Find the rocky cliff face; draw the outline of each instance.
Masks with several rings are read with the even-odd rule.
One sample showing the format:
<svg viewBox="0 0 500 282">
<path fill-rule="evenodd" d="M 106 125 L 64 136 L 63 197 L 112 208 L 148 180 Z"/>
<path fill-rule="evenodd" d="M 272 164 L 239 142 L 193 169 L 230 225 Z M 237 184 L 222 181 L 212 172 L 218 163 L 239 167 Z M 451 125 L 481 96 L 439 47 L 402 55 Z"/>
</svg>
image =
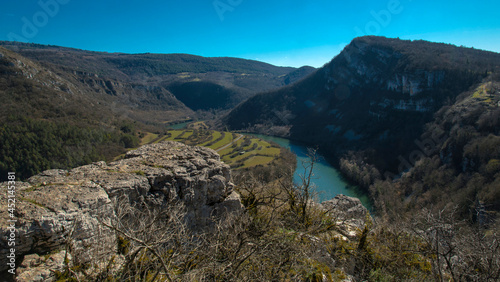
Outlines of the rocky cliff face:
<svg viewBox="0 0 500 282">
<path fill-rule="evenodd" d="M 115 217 L 114 200 L 121 197 L 133 204 L 143 204 L 168 209 L 168 203 L 175 199 L 182 204 L 186 209 L 185 222 L 194 230 L 205 228 L 213 223 L 212 218 L 223 214 L 243 211 L 238 193 L 233 191 L 233 185 L 230 181 L 230 168 L 220 161 L 219 155 L 213 150 L 200 147 L 191 147 L 177 142 L 165 142 L 157 144 L 148 145 L 127 153 L 124 159 L 108 164 L 100 162 L 70 170 L 50 170 L 30 178 L 26 183 L 17 182 L 15 220 L 16 218 L 16 258 L 20 261 L 26 254 L 29 261 L 23 262 L 24 269 L 45 269 L 42 265 L 51 265 L 57 261 L 61 262 L 61 255 L 42 257 L 37 256 L 60 251 L 66 249 L 68 240 L 72 240 L 72 248 L 79 250 L 79 259 L 90 261 L 103 250 L 116 249 L 116 234 L 101 224 L 100 219 Z M 0 241 L 0 271 L 7 270 L 7 253 L 9 248 L 6 239 L 9 234 L 8 225 L 9 215 L 4 208 L 0 213 L 0 225 L 2 237 Z M 20 273 L 21 277 L 43 281 L 50 273 L 46 272 Z M 2 206 L 6 206 L 7 201 L 6 194 L 2 193 L 1 198 Z M 6 191 L 7 183 L 1 183 L 2 191 Z"/>
<path fill-rule="evenodd" d="M 353 40 L 341 53 L 325 66 L 303 80 L 289 87 L 255 96 L 240 105 L 222 119 L 221 124 L 233 130 L 240 129 L 276 135 L 280 134 L 319 147 L 334 160 L 338 161 L 345 156 L 347 152 L 362 152 L 361 161 L 375 164 L 380 171 L 397 171 L 399 155 L 408 155 L 417 148 L 414 142 L 423 131 L 424 125 L 432 120 L 435 112 L 479 81 L 490 70 L 500 67 L 500 54 L 422 41 L 408 41 L 378 37 L 361 37 Z"/>
</svg>

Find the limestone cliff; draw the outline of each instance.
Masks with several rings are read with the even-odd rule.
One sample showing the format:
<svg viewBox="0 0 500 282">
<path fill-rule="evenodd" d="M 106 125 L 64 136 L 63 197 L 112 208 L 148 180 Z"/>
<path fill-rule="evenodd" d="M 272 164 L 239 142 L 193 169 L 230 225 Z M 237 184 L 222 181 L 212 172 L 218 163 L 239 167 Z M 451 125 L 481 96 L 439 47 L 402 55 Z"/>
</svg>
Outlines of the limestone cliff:
<svg viewBox="0 0 500 282">
<path fill-rule="evenodd" d="M 500 54 L 436 43 L 421 41 L 412 41 L 369 36 L 354 39 L 338 56 L 313 74 L 291 86 L 274 91 L 259 94 L 241 104 L 221 119 L 221 128 L 228 128 L 232 130 L 244 130 L 272 135 L 281 135 L 318 147 L 335 163 L 340 163 L 342 158 L 354 159 L 348 154 L 354 153 L 359 156 L 359 163 L 369 163 L 383 174 L 387 171 L 396 172 L 400 163 L 398 156 L 406 156 L 416 149 L 415 140 L 419 138 L 426 123 L 432 121 L 435 113 L 444 106 L 455 100 L 459 95 L 480 81 L 487 73 L 500 67 Z"/>
<path fill-rule="evenodd" d="M 27 182 L 16 182 L 17 189 L 15 217 L 16 222 L 16 257 L 18 265 L 25 256 L 29 261 L 23 262 L 19 276 L 29 280 L 43 281 L 52 274 L 44 270 L 36 273 L 22 272 L 22 269 L 33 268 L 45 264 L 55 269 L 54 261 L 62 262 L 61 255 L 57 253 L 65 248 L 68 240 L 72 240 L 72 248 L 80 250 L 79 259 L 92 261 L 93 257 L 99 254 L 99 250 L 116 248 L 116 234 L 100 223 L 100 219 L 115 217 L 113 201 L 119 197 L 125 198 L 132 203 L 139 203 L 168 209 L 168 201 L 177 200 L 184 205 L 186 211 L 185 222 L 194 230 L 211 225 L 213 217 L 228 212 L 238 212 L 243 209 L 239 196 L 233 189 L 229 167 L 220 161 L 219 155 L 211 149 L 200 147 L 192 147 L 176 142 L 164 142 L 159 144 L 147 145 L 127 153 L 124 159 L 108 164 L 100 162 L 70 170 L 50 170 L 30 178 Z M 7 269 L 7 253 L 9 248 L 6 239 L 10 231 L 6 228 L 9 215 L 4 208 L 0 213 L 0 226 L 2 237 L 0 241 L 0 272 Z M 0 195 L 2 206 L 6 207 L 6 192 Z M 7 183 L 1 183 L 2 191 L 6 191 Z M 57 255 L 48 255 L 44 259 L 39 256 L 56 252 Z"/>
</svg>

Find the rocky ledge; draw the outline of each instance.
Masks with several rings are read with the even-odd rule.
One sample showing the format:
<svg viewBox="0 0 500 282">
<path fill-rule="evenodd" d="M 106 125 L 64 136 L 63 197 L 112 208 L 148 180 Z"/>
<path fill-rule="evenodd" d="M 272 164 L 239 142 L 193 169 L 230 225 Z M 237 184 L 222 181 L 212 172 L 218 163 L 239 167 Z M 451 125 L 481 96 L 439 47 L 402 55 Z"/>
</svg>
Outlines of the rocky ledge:
<svg viewBox="0 0 500 282">
<path fill-rule="evenodd" d="M 233 191 L 233 185 L 230 181 L 230 167 L 220 161 L 219 155 L 211 149 L 200 147 L 192 147 L 176 142 L 164 142 L 157 144 L 147 145 L 127 153 L 124 159 L 109 164 L 100 162 L 70 170 L 50 170 L 32 177 L 26 182 L 16 182 L 15 232 L 16 238 L 16 265 L 25 267 L 32 262 L 21 262 L 24 257 L 47 256 L 44 261 L 67 248 L 67 242 L 71 237 L 72 247 L 82 250 L 81 258 L 92 260 L 92 256 L 98 253 L 97 248 L 105 249 L 116 248 L 116 234 L 101 224 L 99 218 L 111 218 L 115 216 L 114 199 L 125 198 L 132 204 L 144 204 L 167 208 L 168 203 L 174 200 L 183 204 L 186 212 L 185 221 L 194 230 L 211 225 L 215 216 L 220 216 L 228 212 L 239 212 L 243 210 L 239 195 Z M 10 234 L 8 222 L 10 215 L 6 209 L 1 209 L 0 214 L 0 271 L 6 271 L 8 267 L 7 255 L 10 248 L 7 238 Z M 25 276 L 32 280 L 42 281 L 48 278 L 49 272 L 18 273 L 18 277 Z M 7 193 L 1 193 L 0 198 L 3 207 L 7 207 Z M 2 191 L 7 191 L 7 183 L 0 183 Z"/>
<path fill-rule="evenodd" d="M 321 208 L 333 218 L 334 218 L 337 225 L 345 240 L 350 239 L 355 239 L 360 231 L 364 228 L 366 224 L 373 221 L 368 210 L 366 209 L 358 198 L 351 197 L 340 194 L 332 199 L 321 203 Z"/>
</svg>

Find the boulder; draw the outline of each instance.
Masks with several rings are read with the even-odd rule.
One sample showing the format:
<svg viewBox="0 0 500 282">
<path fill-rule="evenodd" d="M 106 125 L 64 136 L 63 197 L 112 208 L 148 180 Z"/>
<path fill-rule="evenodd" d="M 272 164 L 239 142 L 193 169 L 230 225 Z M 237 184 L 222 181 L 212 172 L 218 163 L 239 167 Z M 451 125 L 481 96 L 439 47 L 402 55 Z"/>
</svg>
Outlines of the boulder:
<svg viewBox="0 0 500 282">
<path fill-rule="evenodd" d="M 351 239 L 356 237 L 360 230 L 362 230 L 372 219 L 369 212 L 362 204 L 358 198 L 351 197 L 340 194 L 330 200 L 321 203 L 322 209 L 335 219 L 337 225 L 342 228 L 338 229 L 342 231 L 343 235 Z"/>
<path fill-rule="evenodd" d="M 64 260 L 66 259 L 70 260 L 72 256 L 68 253 L 66 256 L 66 251 L 62 251 L 54 254 L 49 254 L 44 256 L 40 256 L 36 254 L 27 255 L 18 269 L 16 279 L 19 281 L 35 281 L 39 282 L 56 281 L 54 274 L 56 271 L 60 273 L 64 272 L 65 268 Z"/>
</svg>

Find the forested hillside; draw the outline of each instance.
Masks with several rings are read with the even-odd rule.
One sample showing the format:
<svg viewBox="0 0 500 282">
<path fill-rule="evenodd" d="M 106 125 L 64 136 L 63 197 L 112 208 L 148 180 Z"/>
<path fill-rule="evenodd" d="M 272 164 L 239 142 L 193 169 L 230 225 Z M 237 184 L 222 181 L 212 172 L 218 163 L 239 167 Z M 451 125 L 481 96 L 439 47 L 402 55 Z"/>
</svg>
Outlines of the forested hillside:
<svg viewBox="0 0 500 282">
<path fill-rule="evenodd" d="M 371 188 L 375 200 L 384 191 L 393 196 L 418 198 L 417 203 L 432 204 L 418 195 L 426 195 L 425 199 L 446 199 L 446 193 L 463 193 L 468 195 L 457 197 L 468 203 L 458 203 L 464 209 L 468 209 L 477 200 L 486 203 L 489 210 L 498 210 L 498 204 L 494 199 L 498 184 L 496 178 L 498 119 L 498 92 L 495 80 L 500 69 L 500 54 L 444 44 L 373 37 L 362 37 L 354 40 L 342 52 L 329 63 L 312 75 L 292 86 L 257 95 L 240 105 L 222 119 L 222 125 L 233 129 L 285 136 L 319 147 L 350 179 L 368 191 L 370 186 L 379 180 L 390 179 L 388 183 L 410 170 L 410 175 L 424 169 L 413 181 L 402 180 L 390 185 L 395 189 Z M 430 150 L 424 140 L 432 140 L 432 154 L 423 157 L 430 157 L 425 165 L 411 170 L 420 158 L 419 152 Z M 380 200 L 384 205 L 392 201 Z M 431 193 L 445 193 L 438 196 Z M 466 107 L 459 103 L 468 103 Z"/>
<path fill-rule="evenodd" d="M 138 113 L 136 119 L 151 120 L 161 120 L 161 113 L 154 115 L 150 112 L 159 110 L 151 106 L 152 100 L 159 104 L 161 109 L 168 109 L 180 115 L 194 115 L 187 109 L 182 107 L 176 97 L 166 90 L 179 85 L 199 82 L 215 84 L 224 91 L 231 93 L 231 106 L 235 105 L 258 92 L 278 88 L 291 82 L 289 78 L 284 76 L 297 69 L 289 67 L 279 67 L 256 61 L 225 57 L 218 57 L 208 58 L 185 54 L 130 54 L 95 52 L 47 45 L 29 44 L 3 41 L 0 45 L 36 62 L 81 88 L 88 88 L 93 91 L 114 96 L 122 104 L 129 108 L 142 108 L 150 113 Z M 293 74 L 293 81 L 298 80 L 311 72 L 315 68 L 308 68 Z M 210 91 L 205 91 L 203 99 L 209 99 L 217 94 Z"/>
<path fill-rule="evenodd" d="M 451 205 L 456 208 L 459 216 L 473 222 L 485 225 L 492 223 L 500 210 L 500 74 L 490 76 L 477 86 L 459 96 L 456 103 L 442 108 L 436 113 L 434 121 L 427 124 L 424 133 L 416 142 L 420 148 L 401 158 L 401 169 L 405 172 L 399 180 L 394 182 L 389 174 L 386 181 L 377 181 L 370 188 L 378 204 L 380 210 L 393 215 L 407 211 L 411 212 L 421 206 L 432 207 L 439 210 Z M 361 162 L 353 163 L 343 160 L 344 169 L 355 179 L 363 178 L 367 171 Z"/>
<path fill-rule="evenodd" d="M 7 175 L 7 171 L 17 171 L 21 180 L 49 168 L 70 168 L 99 160 L 109 160 L 123 153 L 126 148 L 136 147 L 139 143 L 140 132 L 163 132 L 166 124 L 203 117 L 209 118 L 218 112 L 230 109 L 246 98 L 262 90 L 277 88 L 286 83 L 284 76 L 296 69 L 274 66 L 261 62 L 232 58 L 210 58 L 181 54 L 125 54 L 94 52 L 55 46 L 9 42 L 0 42 L 0 95 L 3 105 L 0 111 L 0 144 L 0 167 L 3 180 Z M 309 72 L 294 73 L 294 79 L 298 79 Z"/>
<path fill-rule="evenodd" d="M 34 174 L 50 168 L 69 168 L 99 160 L 108 160 L 123 152 L 125 148 L 137 146 L 139 140 L 134 134 L 132 121 L 118 117 L 97 101 L 93 101 L 88 97 L 63 91 L 64 80 L 45 70 L 38 65 L 12 52 L 2 49 L 0 59 L 0 97 L 2 101 L 2 106 L 0 114 L 0 171 L 2 180 L 6 180 L 8 172 L 13 171 L 17 173 L 20 179 L 24 179 Z"/>
</svg>

